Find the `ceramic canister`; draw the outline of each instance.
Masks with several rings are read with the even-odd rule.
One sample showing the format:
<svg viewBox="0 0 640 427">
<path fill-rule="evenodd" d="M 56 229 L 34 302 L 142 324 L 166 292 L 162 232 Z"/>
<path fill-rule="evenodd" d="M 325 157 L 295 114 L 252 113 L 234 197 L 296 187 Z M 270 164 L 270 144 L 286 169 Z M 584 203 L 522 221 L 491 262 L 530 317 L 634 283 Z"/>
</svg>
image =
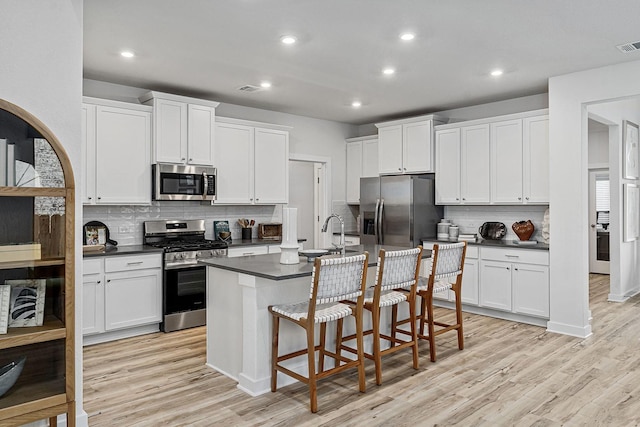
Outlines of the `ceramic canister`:
<svg viewBox="0 0 640 427">
<path fill-rule="evenodd" d="M 459 227 L 455 225 L 451 225 L 449 228 L 449 241 L 456 242 L 458 241 L 459 233 Z"/>
<path fill-rule="evenodd" d="M 440 240 L 448 240 L 449 238 L 449 229 L 451 225 L 450 223 L 441 222 L 437 224 L 437 239 Z"/>
</svg>

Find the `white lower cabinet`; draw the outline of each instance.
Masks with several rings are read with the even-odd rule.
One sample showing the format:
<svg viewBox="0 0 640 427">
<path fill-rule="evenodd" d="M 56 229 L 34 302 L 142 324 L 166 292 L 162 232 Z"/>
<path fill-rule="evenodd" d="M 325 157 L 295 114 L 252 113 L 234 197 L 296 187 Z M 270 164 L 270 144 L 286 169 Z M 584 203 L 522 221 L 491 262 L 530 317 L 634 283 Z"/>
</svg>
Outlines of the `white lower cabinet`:
<svg viewBox="0 0 640 427">
<path fill-rule="evenodd" d="M 513 312 L 542 317 L 549 317 L 549 268 L 546 266 L 522 264 L 516 264 L 512 273 L 513 299 Z"/>
<path fill-rule="evenodd" d="M 474 312 L 474 307 L 478 307 L 478 313 L 488 315 L 495 313 L 496 317 L 500 317 L 537 324 L 544 319 L 549 319 L 549 254 L 547 250 L 530 249 L 481 247 L 468 244 L 464 267 L 461 298 L 466 310 Z M 446 301 L 446 306 L 455 300 L 453 290 L 434 294 L 434 300 Z M 421 267 L 421 276 L 429 276 L 429 259 L 423 259 Z M 424 249 L 431 249 L 434 242 L 423 241 Z"/>
<path fill-rule="evenodd" d="M 480 306 L 490 308 L 512 312 L 518 314 L 547 318 L 549 314 L 549 269 L 548 252 L 539 250 L 486 248 L 481 248 L 480 275 Z"/>
<path fill-rule="evenodd" d="M 83 262 L 83 335 L 89 335 L 162 322 L 162 254 L 148 254 L 146 255 L 117 256 L 86 259 Z"/>
<path fill-rule="evenodd" d="M 480 261 L 480 280 L 482 284 L 479 303 L 480 306 L 501 310 L 510 311 L 512 307 L 511 300 L 511 293 L 512 289 L 511 282 L 511 264 L 509 263 L 490 261 Z"/>
</svg>

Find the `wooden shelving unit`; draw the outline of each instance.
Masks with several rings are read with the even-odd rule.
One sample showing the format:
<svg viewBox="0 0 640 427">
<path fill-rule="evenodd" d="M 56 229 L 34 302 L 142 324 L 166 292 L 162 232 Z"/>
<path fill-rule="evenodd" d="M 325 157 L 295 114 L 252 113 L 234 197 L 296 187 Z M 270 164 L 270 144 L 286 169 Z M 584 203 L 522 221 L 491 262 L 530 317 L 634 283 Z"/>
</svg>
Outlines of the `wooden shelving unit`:
<svg viewBox="0 0 640 427">
<path fill-rule="evenodd" d="M 57 415 L 67 414 L 67 426 L 75 427 L 75 307 L 74 296 L 75 290 L 74 229 L 75 195 L 73 174 L 71 165 L 61 144 L 47 127 L 35 117 L 18 107 L 0 99 L 0 138 L 15 139 L 16 152 L 27 151 L 33 145 L 35 151 L 35 138 L 46 140 L 58 159 L 64 182 L 62 186 L 18 187 L 0 186 L 0 209 L 8 209 L 15 204 L 23 207 L 12 219 L 19 227 L 22 223 L 32 234 L 28 240 L 42 244 L 42 260 L 0 262 L 0 285 L 7 279 L 46 279 L 45 319 L 42 326 L 28 327 L 9 327 L 8 333 L 0 335 L 0 366 L 25 355 L 26 361 L 22 373 L 12 388 L 0 398 L 0 426 L 17 426 L 47 418 L 51 427 L 57 425 Z M 37 198 L 54 198 L 63 208 L 60 221 L 45 231 L 40 220 L 48 218 L 35 210 Z M 12 244 L 9 227 L 0 228 L 0 245 Z M 24 211 L 24 206 L 32 206 L 31 219 Z M 29 159 L 20 158 L 29 163 Z"/>
</svg>

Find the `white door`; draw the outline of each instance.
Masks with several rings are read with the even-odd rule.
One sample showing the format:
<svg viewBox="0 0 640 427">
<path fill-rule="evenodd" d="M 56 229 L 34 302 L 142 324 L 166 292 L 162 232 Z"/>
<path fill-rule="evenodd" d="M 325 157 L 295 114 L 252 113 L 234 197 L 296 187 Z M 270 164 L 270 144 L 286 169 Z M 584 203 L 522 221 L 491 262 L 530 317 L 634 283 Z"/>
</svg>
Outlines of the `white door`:
<svg viewBox="0 0 640 427">
<path fill-rule="evenodd" d="M 360 192 L 360 178 L 362 175 L 363 164 L 362 157 L 362 141 L 357 141 L 346 144 L 346 201 L 350 204 L 359 204 Z"/>
<path fill-rule="evenodd" d="M 517 119 L 492 123 L 490 127 L 491 149 L 491 200 L 496 203 L 520 204 L 523 200 L 523 150 L 522 119 Z"/>
<path fill-rule="evenodd" d="M 522 264 L 513 264 L 512 278 L 513 290 L 513 311 L 519 313 L 523 314 L 548 318 L 549 314 L 549 267 L 540 265 Z"/>
<path fill-rule="evenodd" d="M 188 153 L 187 162 L 190 164 L 210 166 L 214 163 L 213 156 L 215 128 L 215 108 L 205 106 L 188 104 Z"/>
<path fill-rule="evenodd" d="M 153 323 L 159 323 L 162 319 L 162 274 L 160 269 L 150 269 L 112 273 L 106 275 L 105 294 L 105 330 L 111 330 Z"/>
<path fill-rule="evenodd" d="M 403 156 L 402 151 L 402 131 L 403 133 L 402 125 L 396 125 L 392 126 L 382 127 L 378 129 L 378 151 L 379 173 L 382 174 L 397 174 L 402 173 L 402 160 Z"/>
<path fill-rule="evenodd" d="M 253 137 L 253 128 L 248 126 L 224 123 L 218 123 L 216 127 L 216 141 L 214 153 L 215 163 L 217 170 L 217 197 L 216 204 L 250 204 L 253 197 L 253 159 L 252 155 Z"/>
<path fill-rule="evenodd" d="M 589 174 L 589 220 L 590 224 L 589 237 L 589 264 L 591 273 L 609 274 L 610 270 L 609 253 L 610 244 L 609 225 L 609 170 L 592 170 Z"/>
<path fill-rule="evenodd" d="M 479 298 L 481 306 L 500 310 L 511 311 L 512 303 L 512 297 L 511 274 L 512 264 L 503 262 L 485 261 L 480 261 L 480 281 L 481 285 Z"/>
<path fill-rule="evenodd" d="M 254 139 L 254 193 L 255 203 L 262 204 L 288 203 L 289 177 L 288 167 L 289 165 L 289 139 L 288 132 L 268 129 L 255 128 Z"/>
<path fill-rule="evenodd" d="M 432 142 L 431 138 L 432 132 L 432 124 L 431 120 L 420 121 L 420 122 L 405 124 L 403 130 L 403 173 L 432 172 L 434 168 L 433 164 L 432 147 Z"/>
</svg>

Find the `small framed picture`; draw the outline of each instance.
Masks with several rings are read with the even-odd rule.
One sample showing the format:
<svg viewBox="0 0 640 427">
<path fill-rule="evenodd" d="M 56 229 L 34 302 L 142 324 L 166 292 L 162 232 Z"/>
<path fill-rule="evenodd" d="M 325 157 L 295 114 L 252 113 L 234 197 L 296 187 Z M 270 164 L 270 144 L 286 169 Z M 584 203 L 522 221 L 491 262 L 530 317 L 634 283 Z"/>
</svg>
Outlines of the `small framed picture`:
<svg viewBox="0 0 640 427">
<path fill-rule="evenodd" d="M 638 125 L 626 120 L 623 120 L 623 178 L 628 179 L 637 179 L 640 177 L 639 158 L 639 151 L 638 147 L 639 139 L 639 129 Z"/>
<path fill-rule="evenodd" d="M 14 280 L 6 280 L 5 284 L 11 286 L 8 327 L 21 327 L 42 326 L 44 317 L 44 312 L 46 285 L 46 279 L 16 279 Z"/>
<path fill-rule="evenodd" d="M 84 245 L 105 245 L 107 240 L 106 235 L 106 229 L 104 226 L 94 225 L 84 225 Z"/>
</svg>

